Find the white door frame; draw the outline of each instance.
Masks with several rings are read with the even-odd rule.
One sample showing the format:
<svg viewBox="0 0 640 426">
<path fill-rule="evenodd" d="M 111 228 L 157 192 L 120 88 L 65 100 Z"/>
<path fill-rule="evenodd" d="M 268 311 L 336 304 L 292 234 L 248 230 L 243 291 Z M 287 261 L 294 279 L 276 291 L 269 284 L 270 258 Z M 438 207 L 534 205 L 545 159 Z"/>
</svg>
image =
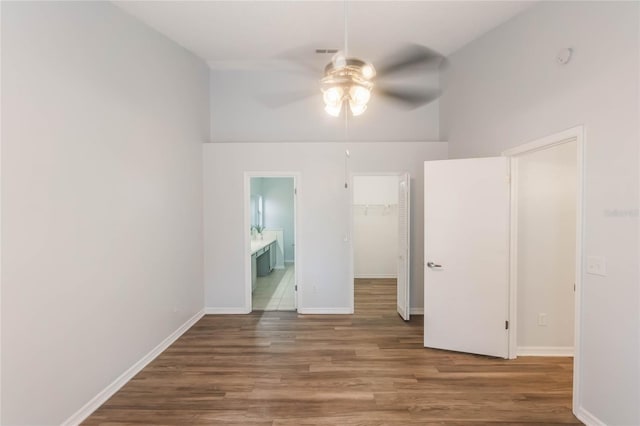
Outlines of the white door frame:
<svg viewBox="0 0 640 426">
<path fill-rule="evenodd" d="M 364 176 L 395 176 L 399 178 L 409 172 L 351 172 L 349 176 L 349 212 L 350 216 L 349 221 L 349 234 L 350 252 L 349 265 L 350 305 L 350 313 L 355 313 L 355 287 L 354 282 L 355 278 L 354 253 L 353 235 L 354 231 L 354 195 L 353 190 L 355 177 Z M 409 268 L 411 271 L 411 261 L 409 258 Z M 411 288 L 411 280 L 408 287 Z M 411 198 L 411 194 L 409 194 L 409 198 Z"/>
<path fill-rule="evenodd" d="M 294 260 L 295 264 L 294 273 L 294 284 L 297 289 L 295 293 L 295 306 L 297 311 L 301 310 L 300 304 L 302 289 L 298 279 L 301 268 L 300 256 L 299 232 L 299 220 L 298 197 L 301 185 L 301 172 L 285 172 L 263 171 L 258 172 L 244 171 L 244 229 L 243 233 L 245 258 L 244 259 L 245 281 L 245 307 L 244 311 L 247 313 L 252 313 L 252 285 L 251 281 L 252 277 L 251 262 L 251 215 L 250 208 L 251 186 L 251 178 L 293 178 L 294 188 L 294 200 L 293 204 L 294 212 Z M 283 248 L 283 257 L 284 255 L 284 246 Z"/>
<path fill-rule="evenodd" d="M 581 321 L 582 269 L 583 252 L 582 247 L 584 229 L 583 224 L 584 207 L 584 153 L 585 133 L 584 126 L 580 125 L 513 148 L 502 152 L 503 156 L 510 157 L 511 183 L 510 278 L 510 309 L 509 358 L 514 360 L 517 356 L 517 247 L 518 240 L 517 229 L 517 187 L 515 183 L 517 178 L 516 157 L 546 149 L 572 141 L 576 141 L 576 167 L 577 171 L 576 202 L 575 286 L 574 307 L 574 346 L 573 379 L 573 408 L 579 407 L 579 385 L 578 387 L 581 353 L 580 339 Z"/>
</svg>

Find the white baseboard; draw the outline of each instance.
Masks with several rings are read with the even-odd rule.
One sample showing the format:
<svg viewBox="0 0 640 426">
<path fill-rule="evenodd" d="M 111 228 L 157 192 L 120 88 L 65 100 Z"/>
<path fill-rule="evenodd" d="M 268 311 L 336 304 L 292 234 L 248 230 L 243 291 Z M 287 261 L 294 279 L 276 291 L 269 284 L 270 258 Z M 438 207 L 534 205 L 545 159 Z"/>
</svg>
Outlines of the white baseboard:
<svg viewBox="0 0 640 426">
<path fill-rule="evenodd" d="M 543 346 L 539 347 L 517 347 L 517 356 L 549 356 L 566 357 L 570 357 L 574 355 L 574 347 L 550 347 Z"/>
<path fill-rule="evenodd" d="M 226 308 L 206 307 L 204 310 L 204 314 L 209 315 L 227 315 L 231 314 L 235 315 L 242 314 L 247 314 L 252 312 L 243 307 L 238 308 L 234 307 L 230 308 Z"/>
<path fill-rule="evenodd" d="M 422 307 L 412 307 L 414 308 L 410 308 L 410 314 L 413 315 L 424 315 L 424 308 Z"/>
<path fill-rule="evenodd" d="M 355 277 L 353 278 L 360 279 L 384 279 L 397 278 L 397 274 L 357 274 L 353 276 Z"/>
<path fill-rule="evenodd" d="M 606 424 L 599 419 L 588 411 L 582 407 L 578 407 L 574 412 L 575 416 L 587 426 L 606 426 Z"/>
<path fill-rule="evenodd" d="M 134 364 L 94 397 L 75 413 L 62 423 L 63 426 L 79 425 L 138 373 L 179 338 L 183 334 L 199 320 L 204 315 L 204 311 L 201 310 L 189 319 L 160 343 L 153 349 Z"/>
<path fill-rule="evenodd" d="M 353 310 L 350 308 L 344 307 L 346 308 L 298 308 L 298 314 L 307 314 L 311 315 L 320 314 L 353 314 Z"/>
</svg>

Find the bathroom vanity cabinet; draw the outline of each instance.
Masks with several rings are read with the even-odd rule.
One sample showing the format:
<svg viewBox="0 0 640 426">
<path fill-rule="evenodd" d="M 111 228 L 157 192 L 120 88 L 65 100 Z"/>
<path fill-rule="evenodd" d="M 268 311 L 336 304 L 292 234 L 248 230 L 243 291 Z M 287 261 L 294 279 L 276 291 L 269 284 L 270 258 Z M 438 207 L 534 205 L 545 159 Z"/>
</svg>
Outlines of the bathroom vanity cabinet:
<svg viewBox="0 0 640 426">
<path fill-rule="evenodd" d="M 254 290 L 256 286 L 256 280 L 258 276 L 266 276 L 273 270 L 276 264 L 277 242 L 274 238 L 269 240 L 251 240 L 251 255 L 252 277 L 252 290 Z"/>
</svg>

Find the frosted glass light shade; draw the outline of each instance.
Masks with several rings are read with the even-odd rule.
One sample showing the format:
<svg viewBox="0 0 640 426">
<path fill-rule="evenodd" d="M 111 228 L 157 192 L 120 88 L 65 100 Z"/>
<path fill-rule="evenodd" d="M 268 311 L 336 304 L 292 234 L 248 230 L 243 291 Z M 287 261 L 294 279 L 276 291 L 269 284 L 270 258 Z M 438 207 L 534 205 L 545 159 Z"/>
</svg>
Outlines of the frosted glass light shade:
<svg viewBox="0 0 640 426">
<path fill-rule="evenodd" d="M 336 106 L 341 103 L 343 98 L 344 92 L 342 88 L 337 86 L 335 87 L 331 87 L 324 91 L 323 95 L 323 99 L 326 105 Z"/>
<path fill-rule="evenodd" d="M 375 76 L 375 71 L 374 69 L 371 65 L 367 64 L 361 68 L 361 72 L 363 77 L 368 80 Z"/>
<path fill-rule="evenodd" d="M 355 85 L 350 87 L 349 91 L 349 95 L 351 104 L 362 106 L 367 104 L 370 99 L 371 93 L 366 87 Z"/>
<path fill-rule="evenodd" d="M 355 104 L 351 101 L 350 100 L 349 105 L 350 109 L 353 116 L 358 116 L 365 112 L 367 108 L 367 104 Z"/>
<path fill-rule="evenodd" d="M 338 105 L 328 105 L 328 103 L 325 107 L 325 111 L 330 115 L 334 117 L 338 117 L 340 114 L 342 106 L 342 102 L 340 102 L 336 104 Z"/>
</svg>

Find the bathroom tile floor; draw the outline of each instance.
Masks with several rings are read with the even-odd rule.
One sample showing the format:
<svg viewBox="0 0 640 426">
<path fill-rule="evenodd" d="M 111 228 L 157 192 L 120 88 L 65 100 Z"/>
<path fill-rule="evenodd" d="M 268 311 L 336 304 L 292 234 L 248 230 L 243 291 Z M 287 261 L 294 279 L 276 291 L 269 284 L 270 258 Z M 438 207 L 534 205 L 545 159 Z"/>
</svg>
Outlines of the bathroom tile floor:
<svg viewBox="0 0 640 426">
<path fill-rule="evenodd" d="M 295 311 L 294 274 L 295 269 L 293 264 L 286 264 L 285 269 L 276 269 L 266 276 L 257 278 L 256 287 L 252 295 L 252 304 L 253 310 L 266 311 Z"/>
</svg>

